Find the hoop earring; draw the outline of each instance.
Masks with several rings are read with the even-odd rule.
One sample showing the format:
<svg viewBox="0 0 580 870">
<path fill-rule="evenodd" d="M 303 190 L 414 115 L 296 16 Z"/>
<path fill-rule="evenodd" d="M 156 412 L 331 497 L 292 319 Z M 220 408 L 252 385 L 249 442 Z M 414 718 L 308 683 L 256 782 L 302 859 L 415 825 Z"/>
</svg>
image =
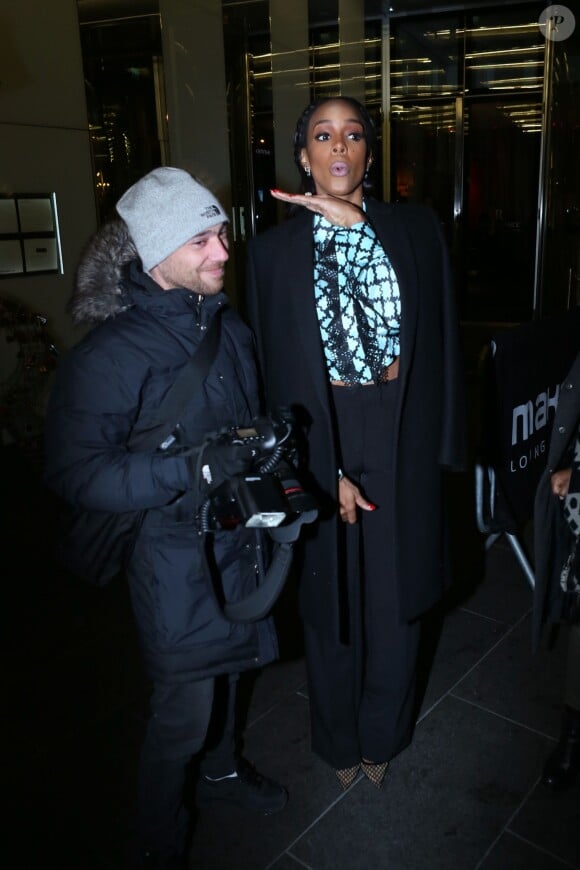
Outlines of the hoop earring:
<svg viewBox="0 0 580 870">
<path fill-rule="evenodd" d="M 311 175 L 311 170 L 309 166 L 305 165 L 303 167 L 305 173 L 307 177 L 310 177 Z"/>
</svg>

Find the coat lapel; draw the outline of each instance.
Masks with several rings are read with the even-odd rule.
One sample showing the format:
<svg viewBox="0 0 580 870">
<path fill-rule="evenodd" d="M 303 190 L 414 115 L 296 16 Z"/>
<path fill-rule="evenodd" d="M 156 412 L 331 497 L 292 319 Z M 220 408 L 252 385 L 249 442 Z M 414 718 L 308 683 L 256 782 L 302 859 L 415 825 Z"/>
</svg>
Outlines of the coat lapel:
<svg viewBox="0 0 580 870">
<path fill-rule="evenodd" d="M 288 248 L 287 275 L 292 277 L 285 289 L 291 294 L 291 306 L 297 326 L 296 332 L 300 337 L 301 347 L 292 349 L 294 353 L 300 352 L 304 361 L 304 368 L 310 373 L 311 383 L 323 406 L 327 400 L 328 385 L 325 377 L 326 367 L 320 334 L 319 322 L 317 317 L 313 282 L 314 257 L 311 215 L 305 214 L 294 218 Z"/>
</svg>

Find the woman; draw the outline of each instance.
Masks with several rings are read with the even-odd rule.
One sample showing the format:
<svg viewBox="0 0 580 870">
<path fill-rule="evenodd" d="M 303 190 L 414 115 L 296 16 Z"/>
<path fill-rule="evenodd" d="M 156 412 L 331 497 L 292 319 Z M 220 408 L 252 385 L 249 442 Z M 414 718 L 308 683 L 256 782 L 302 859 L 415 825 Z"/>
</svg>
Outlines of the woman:
<svg viewBox="0 0 580 870">
<path fill-rule="evenodd" d="M 551 789 L 559 790 L 571 787 L 580 771 L 580 352 L 560 388 L 558 403 L 552 426 L 546 465 L 536 491 L 534 514 L 534 548 L 536 581 L 534 592 L 533 649 L 538 650 L 543 627 L 561 621 L 569 626 L 565 690 L 560 736 L 544 767 L 542 782 Z"/>
<path fill-rule="evenodd" d="M 381 786 L 388 761 L 411 741 L 420 616 L 439 599 L 447 582 L 442 504 L 443 467 L 461 468 L 464 456 L 462 379 L 455 308 L 449 284 L 449 266 L 439 223 L 429 208 L 379 203 L 366 195 L 374 157 L 375 135 L 367 110 L 355 99 L 340 97 L 321 100 L 305 108 L 295 130 L 295 157 L 302 181 L 302 194 L 271 191 L 277 199 L 300 207 L 295 217 L 253 239 L 248 250 L 248 312 L 257 336 L 267 404 L 290 406 L 307 427 L 307 463 L 317 488 L 322 518 L 304 544 L 299 591 L 309 683 L 313 750 L 335 769 L 342 787 L 349 787 L 361 769 L 376 786 Z"/>
</svg>

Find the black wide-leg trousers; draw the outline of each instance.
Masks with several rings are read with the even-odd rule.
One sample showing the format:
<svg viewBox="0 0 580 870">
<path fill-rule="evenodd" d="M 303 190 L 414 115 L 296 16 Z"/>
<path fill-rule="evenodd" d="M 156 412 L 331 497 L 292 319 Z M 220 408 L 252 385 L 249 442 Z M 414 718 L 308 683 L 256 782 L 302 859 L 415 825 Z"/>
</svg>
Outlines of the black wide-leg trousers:
<svg viewBox="0 0 580 870">
<path fill-rule="evenodd" d="M 393 437 L 399 382 L 395 380 L 384 384 L 352 387 L 332 387 L 344 473 L 360 487 L 366 498 L 378 507 L 375 511 L 359 510 L 357 523 L 343 525 L 342 576 L 336 579 L 346 618 L 344 631 L 340 642 L 321 635 L 309 625 L 305 624 L 305 645 L 308 676 L 313 750 L 336 769 L 354 766 L 363 758 L 375 762 L 388 761 L 409 743 L 412 734 L 420 624 L 401 622 L 394 562 L 393 509 Z"/>
</svg>

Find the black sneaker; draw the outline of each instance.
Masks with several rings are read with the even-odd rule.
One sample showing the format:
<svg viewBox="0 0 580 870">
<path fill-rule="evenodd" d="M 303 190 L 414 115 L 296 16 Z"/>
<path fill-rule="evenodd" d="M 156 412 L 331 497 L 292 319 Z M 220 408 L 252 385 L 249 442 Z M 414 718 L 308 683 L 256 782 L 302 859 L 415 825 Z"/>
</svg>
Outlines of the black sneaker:
<svg viewBox="0 0 580 870">
<path fill-rule="evenodd" d="M 270 815 L 279 812 L 285 807 L 288 800 L 288 794 L 285 788 L 272 780 L 262 775 L 246 760 L 240 759 L 237 763 L 237 776 L 216 780 L 200 777 L 197 787 L 197 795 L 199 802 L 203 804 L 215 800 L 221 800 L 254 812 Z"/>
</svg>

